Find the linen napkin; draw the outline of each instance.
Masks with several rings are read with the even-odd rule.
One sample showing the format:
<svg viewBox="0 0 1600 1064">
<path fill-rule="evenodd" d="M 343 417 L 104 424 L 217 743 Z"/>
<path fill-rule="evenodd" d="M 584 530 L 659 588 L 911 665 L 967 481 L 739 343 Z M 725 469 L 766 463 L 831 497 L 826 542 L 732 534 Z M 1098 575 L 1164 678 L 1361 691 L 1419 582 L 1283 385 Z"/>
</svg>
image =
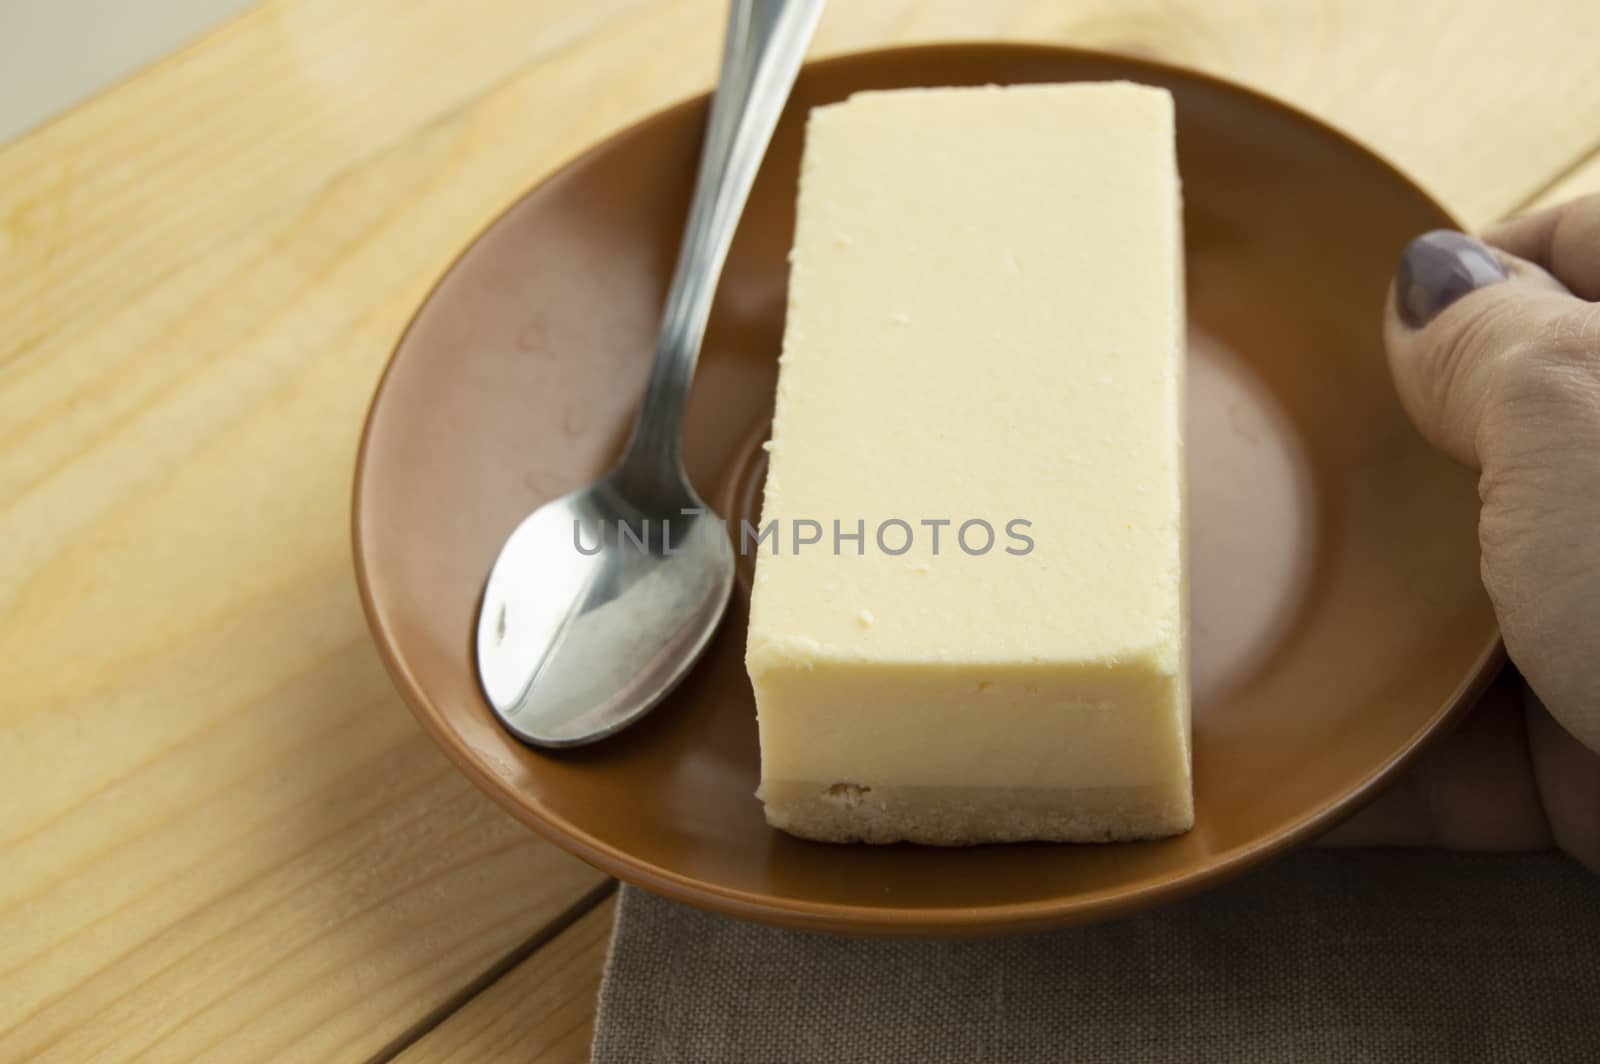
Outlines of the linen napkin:
<svg viewBox="0 0 1600 1064">
<path fill-rule="evenodd" d="M 1308 851 L 1286 857 L 1239 881 L 1162 908 L 1101 925 L 976 940 L 882 940 L 790 931 L 738 921 L 623 887 L 599 1003 L 593 1051 L 595 1064 L 889 1062 L 1245 1062 L 1355 1062 L 1476 1064 L 1480 1062 L 1600 1063 L 1600 880 L 1560 855 L 1480 856 L 1424 851 Z"/>
</svg>

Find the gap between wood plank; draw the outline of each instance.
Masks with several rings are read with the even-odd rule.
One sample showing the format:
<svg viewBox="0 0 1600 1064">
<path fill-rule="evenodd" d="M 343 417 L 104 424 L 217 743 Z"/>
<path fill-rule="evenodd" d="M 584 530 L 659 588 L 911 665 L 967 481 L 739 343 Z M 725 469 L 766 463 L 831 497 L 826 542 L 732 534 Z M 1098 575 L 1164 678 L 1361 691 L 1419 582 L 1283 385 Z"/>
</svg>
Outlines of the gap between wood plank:
<svg viewBox="0 0 1600 1064">
<path fill-rule="evenodd" d="M 1512 208 L 1503 214 L 1501 218 L 1510 218 L 1523 213 L 1575 174 L 1582 170 L 1600 155 L 1600 140 L 1597 140 L 1580 153 L 1567 165 L 1559 169 L 1556 173 L 1518 201 Z"/>
<path fill-rule="evenodd" d="M 368 1059 L 368 1064 L 387 1064 L 446 1020 L 452 1015 L 547 944 L 554 940 L 614 894 L 618 885 L 616 879 L 607 879 L 581 896 L 533 935 L 447 998 Z"/>
</svg>

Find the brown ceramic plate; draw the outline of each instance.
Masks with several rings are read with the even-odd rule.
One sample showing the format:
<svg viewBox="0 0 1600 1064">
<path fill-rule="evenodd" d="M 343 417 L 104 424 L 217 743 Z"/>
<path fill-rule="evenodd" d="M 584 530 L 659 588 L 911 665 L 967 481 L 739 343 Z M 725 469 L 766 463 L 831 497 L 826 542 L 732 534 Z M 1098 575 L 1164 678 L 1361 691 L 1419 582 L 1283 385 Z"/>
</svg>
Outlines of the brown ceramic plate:
<svg viewBox="0 0 1600 1064">
<path fill-rule="evenodd" d="M 804 69 L 742 221 L 709 328 L 689 413 L 687 460 L 696 487 L 732 521 L 756 515 L 786 293 L 786 262 L 804 117 L 810 108 L 867 88 L 1128 78 L 1168 87 L 1176 95 L 1192 338 L 1191 443 L 1194 748 L 1198 826 L 1175 840 L 1102 846 L 852 847 L 801 842 L 766 827 L 757 799 L 758 749 L 752 694 L 743 668 L 748 572 L 705 659 L 669 700 L 633 729 L 593 747 L 552 753 L 523 747 L 497 725 L 477 687 L 470 648 L 482 581 L 503 539 L 529 510 L 599 476 L 617 456 L 639 396 L 694 171 L 706 101 L 680 104 L 594 147 L 522 198 L 464 253 L 413 319 L 379 388 L 367 425 L 355 488 L 355 559 L 370 625 L 396 683 L 424 727 L 479 786 L 546 837 L 618 877 L 703 907 L 796 926 L 875 933 L 937 933 L 1048 926 L 1117 914 L 1210 884 L 1315 835 L 1375 792 L 1483 685 L 1500 658 L 1494 621 L 1478 579 L 1474 478 L 1431 451 L 1409 426 L 1391 389 L 1380 344 L 1380 312 L 1392 263 L 1410 236 L 1451 222 L 1439 206 L 1380 159 L 1308 117 L 1246 90 L 1146 61 L 1047 47 L 984 44 L 922 47 L 833 58 Z"/>
</svg>

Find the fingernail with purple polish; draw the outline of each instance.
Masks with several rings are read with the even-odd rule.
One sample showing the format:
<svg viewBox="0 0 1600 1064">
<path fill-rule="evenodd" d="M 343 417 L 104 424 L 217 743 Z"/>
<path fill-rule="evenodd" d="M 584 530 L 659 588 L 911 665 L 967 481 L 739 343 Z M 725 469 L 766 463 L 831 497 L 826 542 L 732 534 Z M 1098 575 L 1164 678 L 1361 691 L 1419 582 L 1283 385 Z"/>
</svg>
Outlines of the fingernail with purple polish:
<svg viewBox="0 0 1600 1064">
<path fill-rule="evenodd" d="M 1414 329 L 1424 326 L 1446 308 L 1475 289 L 1505 280 L 1508 276 L 1491 250 L 1475 239 L 1453 230 L 1434 230 L 1414 239 L 1401 254 L 1394 281 L 1397 313 L 1403 322 Z"/>
</svg>

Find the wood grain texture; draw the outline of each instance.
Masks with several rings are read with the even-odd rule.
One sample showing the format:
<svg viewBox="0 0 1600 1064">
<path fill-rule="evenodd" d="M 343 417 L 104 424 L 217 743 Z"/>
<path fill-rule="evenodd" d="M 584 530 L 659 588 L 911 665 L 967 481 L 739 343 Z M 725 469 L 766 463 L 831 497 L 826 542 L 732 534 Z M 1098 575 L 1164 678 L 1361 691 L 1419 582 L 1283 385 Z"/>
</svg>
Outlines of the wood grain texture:
<svg viewBox="0 0 1600 1064">
<path fill-rule="evenodd" d="M 398 1055 L 395 1064 L 488 1064 L 499 1061 L 527 1064 L 564 1064 L 588 1059 L 596 999 L 614 914 L 614 900 L 606 900 Z"/>
<path fill-rule="evenodd" d="M 197 253 L 233 243 L 265 208 L 311 195 L 332 178 L 475 100 L 506 77 L 590 34 L 633 5 L 626 0 L 457 0 L 449 2 L 406 0 L 284 0 L 260 5 L 180 53 L 35 133 L 1 156 L 0 315 L 8 323 L 1 359 L 56 331 L 69 319 L 83 319 L 161 281 L 166 272 Z"/>
<path fill-rule="evenodd" d="M 396 335 L 431 281 L 470 237 L 523 189 L 593 141 L 710 82 L 720 41 L 721 4 L 704 0 L 274 0 L 0 152 L 0 761 L 0 1059 L 362 1059 L 389 1047 L 477 982 L 602 880 L 513 824 L 467 786 L 412 726 L 377 664 L 355 601 L 346 530 L 350 468 L 363 410 Z M 1270 0 L 1002 0 L 878 0 L 830 7 L 814 53 L 950 38 L 1028 39 L 1130 50 L 1213 71 L 1290 99 L 1387 153 L 1475 225 L 1523 203 L 1600 185 L 1600 163 L 1571 169 L 1595 150 L 1600 81 L 1591 77 L 1600 6 L 1468 0 L 1450 6 Z M 592 943 L 571 953 L 564 987 L 591 986 L 600 961 Z M 484 1032 L 508 995 L 497 982 L 463 1012 Z M 577 925 L 504 978 L 533 970 Z M 414 1048 L 444 1046 L 448 1020 Z M 557 1036 L 540 1052 L 576 1053 Z"/>
</svg>

